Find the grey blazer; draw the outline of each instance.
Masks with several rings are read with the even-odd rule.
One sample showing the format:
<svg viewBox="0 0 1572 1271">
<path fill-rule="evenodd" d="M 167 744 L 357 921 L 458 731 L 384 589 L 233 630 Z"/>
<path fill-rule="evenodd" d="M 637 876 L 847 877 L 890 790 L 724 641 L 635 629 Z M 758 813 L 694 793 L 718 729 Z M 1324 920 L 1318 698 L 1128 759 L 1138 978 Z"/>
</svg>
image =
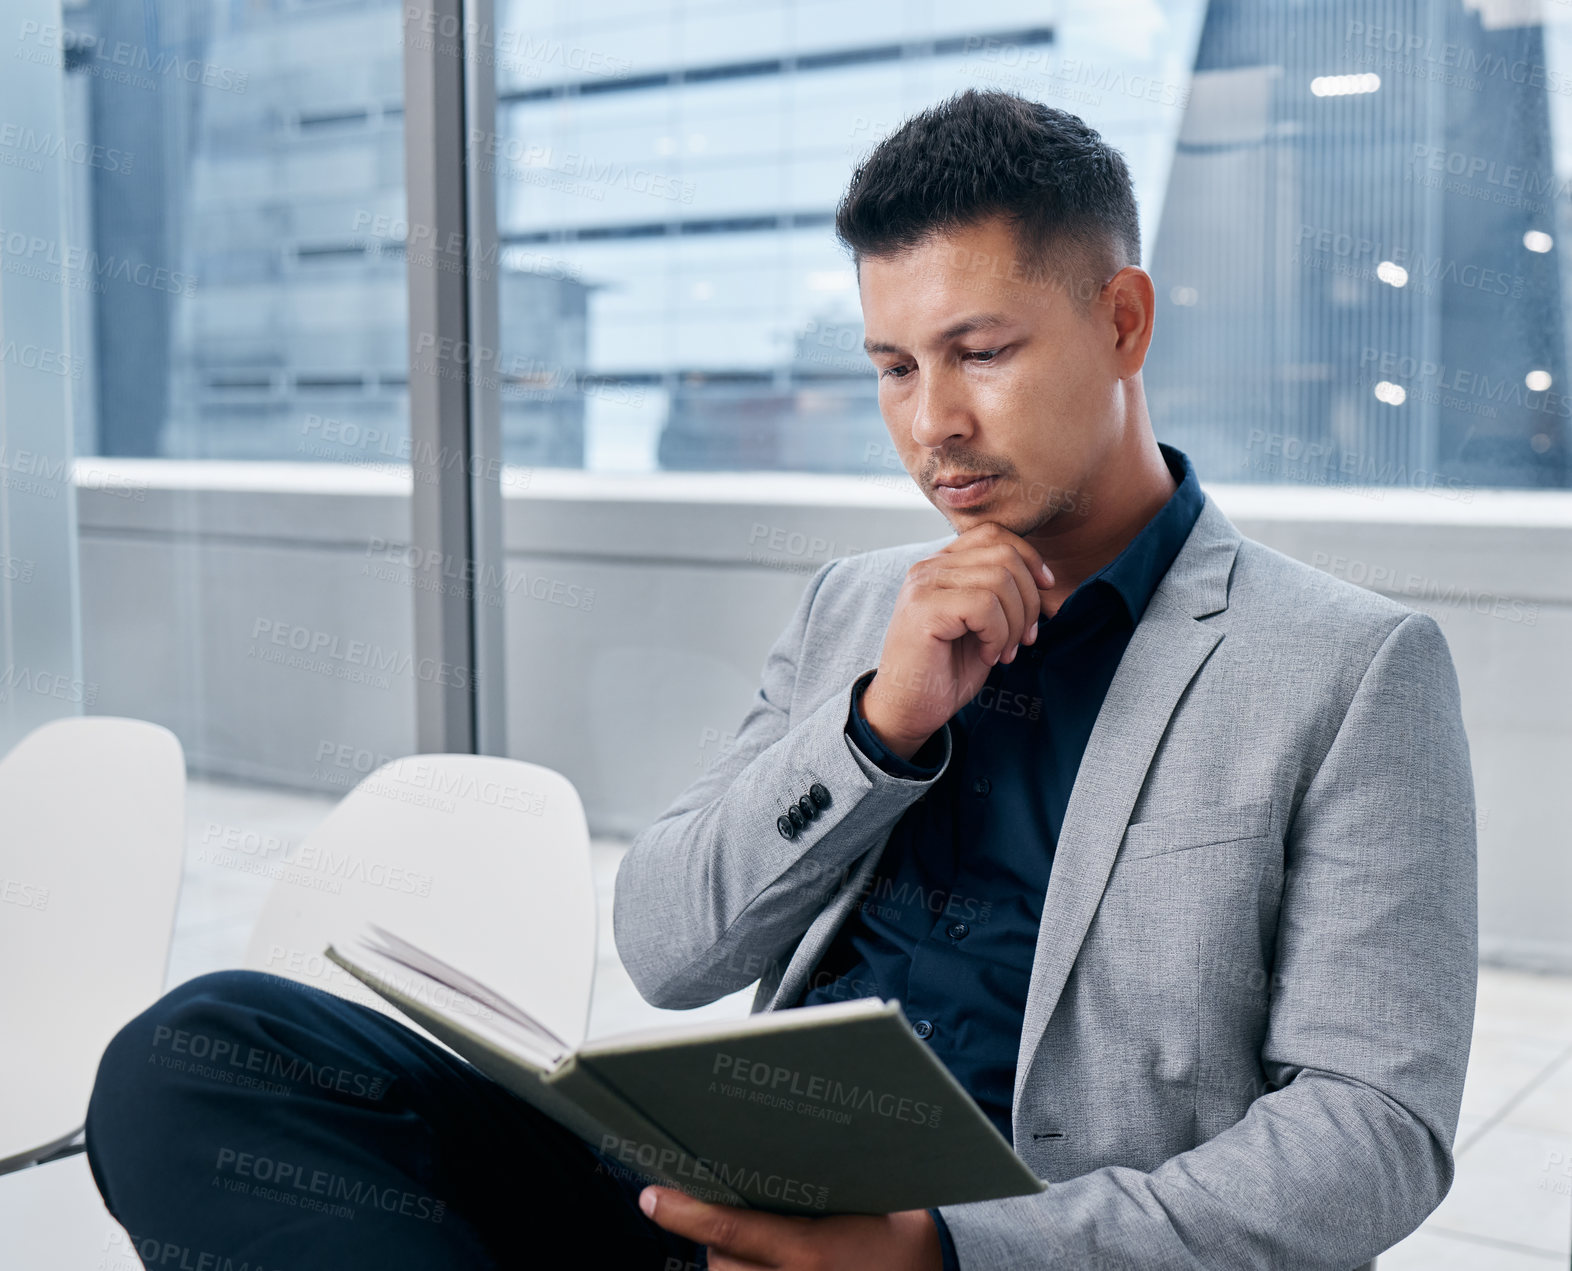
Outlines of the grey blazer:
<svg viewBox="0 0 1572 1271">
<path fill-rule="evenodd" d="M 1472 1025 L 1477 955 L 1474 801 L 1456 677 L 1444 637 L 1432 618 L 1321 573 L 1242 536 L 1210 498 L 1136 628 L 1093 729 L 1070 800 L 1043 909 L 1021 1035 L 1013 1107 L 1014 1146 L 1049 1189 L 1040 1195 L 943 1209 L 963 1268 L 1322 1268 L 1349 1271 L 1411 1232 L 1446 1195 Z M 615 940 L 640 993 L 659 1007 L 695 1007 L 759 981 L 753 1010 L 792 1007 L 839 926 L 860 902 L 893 824 L 931 783 L 885 775 L 845 738 L 851 682 L 876 662 L 905 569 L 949 539 L 839 558 L 819 569 L 767 659 L 759 693 L 728 748 L 629 849 L 616 883 Z M 832 802 L 791 841 L 776 831 L 777 815 L 817 780 Z"/>
</svg>

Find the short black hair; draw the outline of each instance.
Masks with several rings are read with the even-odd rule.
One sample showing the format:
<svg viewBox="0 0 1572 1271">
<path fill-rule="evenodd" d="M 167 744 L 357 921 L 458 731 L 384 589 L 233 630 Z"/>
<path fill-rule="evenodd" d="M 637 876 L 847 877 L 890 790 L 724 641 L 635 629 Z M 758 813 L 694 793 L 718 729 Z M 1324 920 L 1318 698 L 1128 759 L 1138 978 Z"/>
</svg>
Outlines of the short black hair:
<svg viewBox="0 0 1572 1271">
<path fill-rule="evenodd" d="M 1022 261 L 1033 276 L 1047 273 L 1050 259 L 1101 272 L 1100 283 L 1123 267 L 1140 263 L 1140 230 L 1133 187 L 1124 157 L 1079 117 L 1011 93 L 968 89 L 915 115 L 879 143 L 856 170 L 836 212 L 836 233 L 860 267 L 861 260 L 897 254 L 940 234 L 1001 216 L 1013 224 Z"/>
</svg>

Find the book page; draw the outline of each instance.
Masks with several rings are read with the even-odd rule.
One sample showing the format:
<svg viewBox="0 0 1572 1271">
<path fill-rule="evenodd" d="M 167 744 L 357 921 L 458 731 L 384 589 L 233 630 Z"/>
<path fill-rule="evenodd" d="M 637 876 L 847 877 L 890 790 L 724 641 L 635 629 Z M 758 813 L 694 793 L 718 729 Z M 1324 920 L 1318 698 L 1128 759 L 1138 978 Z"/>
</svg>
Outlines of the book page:
<svg viewBox="0 0 1572 1271">
<path fill-rule="evenodd" d="M 555 1070 L 572 1050 L 560 1038 L 505 998 L 390 933 L 375 929 L 374 935 L 353 942 L 348 953 L 330 944 L 326 955 L 417 1022 L 429 1027 L 426 1016 L 435 1016 L 467 1032 L 481 1034 L 513 1051 L 520 1060 L 543 1072 Z"/>
<path fill-rule="evenodd" d="M 899 1004 L 870 997 L 843 1002 L 829 1003 L 780 1011 L 758 1012 L 739 1019 L 700 1021 L 632 1030 L 584 1043 L 577 1052 L 586 1060 L 597 1055 L 630 1053 L 645 1050 L 659 1050 L 674 1044 L 720 1041 L 763 1033 L 779 1033 L 796 1029 L 817 1027 L 841 1019 L 852 1020 L 887 1014 L 900 1014 Z"/>
</svg>

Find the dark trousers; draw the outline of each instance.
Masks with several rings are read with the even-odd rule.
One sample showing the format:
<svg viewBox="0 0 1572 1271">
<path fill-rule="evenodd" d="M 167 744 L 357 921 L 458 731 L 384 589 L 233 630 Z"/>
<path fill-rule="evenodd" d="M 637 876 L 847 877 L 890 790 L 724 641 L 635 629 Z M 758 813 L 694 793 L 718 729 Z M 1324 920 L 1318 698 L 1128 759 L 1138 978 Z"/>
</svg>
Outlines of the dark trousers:
<svg viewBox="0 0 1572 1271">
<path fill-rule="evenodd" d="M 643 1178 L 579 1141 L 449 1052 L 377 1012 L 292 981 L 254 972 L 230 971 L 198 977 L 173 990 L 117 1034 L 101 1061 L 86 1124 L 91 1171 L 110 1211 L 126 1228 L 145 1266 L 177 1271 L 306 1271 L 313 1269 L 550 1268 L 577 1271 L 692 1271 L 705 1265 L 703 1249 L 650 1223 L 636 1207 Z"/>
</svg>

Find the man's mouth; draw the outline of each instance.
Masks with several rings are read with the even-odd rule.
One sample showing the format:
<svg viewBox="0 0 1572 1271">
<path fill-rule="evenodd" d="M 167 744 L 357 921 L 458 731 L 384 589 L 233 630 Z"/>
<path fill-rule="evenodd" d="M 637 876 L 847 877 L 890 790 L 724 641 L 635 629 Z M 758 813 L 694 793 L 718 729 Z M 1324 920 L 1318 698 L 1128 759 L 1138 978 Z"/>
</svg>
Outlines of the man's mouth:
<svg viewBox="0 0 1572 1271">
<path fill-rule="evenodd" d="M 942 476 L 935 481 L 935 492 L 939 500 L 948 506 L 955 507 L 969 506 L 987 497 L 1000 479 L 998 474 L 981 474 L 961 473 Z"/>
</svg>

